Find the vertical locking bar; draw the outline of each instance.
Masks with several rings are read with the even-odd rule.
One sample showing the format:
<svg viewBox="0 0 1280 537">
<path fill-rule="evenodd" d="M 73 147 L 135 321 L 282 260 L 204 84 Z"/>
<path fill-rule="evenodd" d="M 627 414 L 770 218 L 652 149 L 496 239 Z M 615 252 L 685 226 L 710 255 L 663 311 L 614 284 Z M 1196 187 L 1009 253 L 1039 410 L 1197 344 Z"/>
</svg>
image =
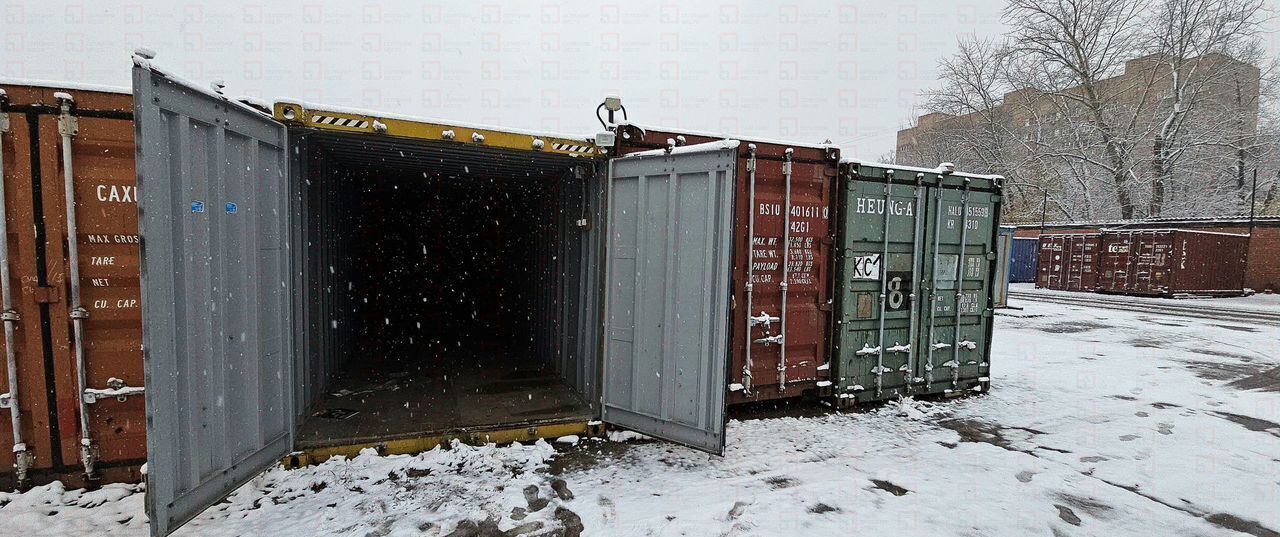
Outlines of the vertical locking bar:
<svg viewBox="0 0 1280 537">
<path fill-rule="evenodd" d="M 20 490 L 27 485 L 28 472 L 33 462 L 33 454 L 24 442 L 21 413 L 21 402 L 15 343 L 15 325 L 21 318 L 13 308 L 10 279 L 9 251 L 7 221 L 7 207 L 4 174 L 5 169 L 2 149 L 4 135 L 9 132 L 10 124 L 9 117 L 5 109 L 8 103 L 7 93 L 0 88 L 0 295 L 2 302 L 2 310 L 0 314 L 4 327 L 8 390 L 5 406 L 9 409 L 13 440 L 12 450 L 15 460 L 15 479 Z"/>
<path fill-rule="evenodd" d="M 910 393 L 913 385 L 912 381 L 915 377 L 918 359 L 918 348 L 917 339 L 919 330 L 918 315 L 919 309 L 917 297 L 917 289 L 922 279 L 920 275 L 921 270 L 922 258 L 919 254 L 923 219 L 921 215 L 921 198 L 923 190 L 924 173 L 917 173 L 914 191 L 913 208 L 913 222 L 911 258 L 911 290 L 908 296 L 910 303 L 907 370 L 905 379 L 906 391 Z"/>
<path fill-rule="evenodd" d="M 942 217 L 942 196 L 941 179 L 934 191 L 935 202 L 933 240 L 931 255 L 933 259 L 932 273 L 930 277 L 929 298 L 929 322 L 927 338 L 928 343 L 927 354 L 927 362 L 925 371 L 926 385 L 927 389 L 932 388 L 934 363 L 933 355 L 937 344 L 934 340 L 937 302 L 940 298 L 937 292 L 938 279 L 937 275 Z"/>
<path fill-rule="evenodd" d="M 961 202 L 961 234 L 959 247 L 955 280 L 955 292 L 953 338 L 952 349 L 953 355 L 952 378 L 952 385 L 953 389 L 958 386 L 961 363 L 960 358 L 960 344 L 961 300 L 963 296 L 963 286 L 965 267 L 965 258 L 968 233 L 968 215 L 970 178 L 964 178 L 964 186 Z"/>
<path fill-rule="evenodd" d="M 748 240 L 747 281 L 745 286 L 746 302 L 745 316 L 746 320 L 745 333 L 746 337 L 745 346 L 745 361 L 742 370 L 743 395 L 752 396 L 752 348 L 753 344 L 752 329 L 753 325 L 752 316 L 754 281 L 753 282 L 754 254 L 755 250 L 754 217 L 757 210 L 755 199 L 756 195 L 756 173 L 757 163 L 756 156 L 757 146 L 753 144 L 748 144 L 749 156 L 747 167 L 749 175 Z"/>
<path fill-rule="evenodd" d="M 793 148 L 786 148 L 783 169 L 785 183 L 784 212 L 784 237 L 782 267 L 782 278 L 780 283 L 781 297 L 780 332 L 780 353 L 778 366 L 779 380 L 779 391 L 785 391 L 786 385 L 786 368 L 787 342 L 786 338 L 788 310 L 788 297 L 790 253 L 791 249 L 790 240 L 790 225 Z"/>
<path fill-rule="evenodd" d="M 88 311 L 82 306 L 80 281 L 74 176 L 72 149 L 72 139 L 78 132 L 78 120 L 70 113 L 75 100 L 68 94 L 60 92 L 56 95 L 60 106 L 59 127 L 61 138 L 67 234 L 68 271 L 70 282 L 70 317 L 73 323 L 73 330 L 78 402 L 79 406 L 80 444 L 81 459 L 87 479 L 96 479 L 96 447 L 92 440 L 89 428 L 89 408 L 86 400 L 87 376 L 84 346 L 84 322 L 89 316 Z"/>
<path fill-rule="evenodd" d="M 875 395 L 878 399 L 883 391 L 884 355 L 887 347 L 885 343 L 885 328 L 887 308 L 888 280 L 888 262 L 890 231 L 890 218 L 892 202 L 892 185 L 894 170 L 888 168 L 885 172 L 884 204 L 882 208 L 883 215 L 882 238 L 882 249 L 879 266 L 881 288 L 879 298 L 879 320 L 877 338 L 876 366 L 874 370 L 875 376 Z"/>
</svg>

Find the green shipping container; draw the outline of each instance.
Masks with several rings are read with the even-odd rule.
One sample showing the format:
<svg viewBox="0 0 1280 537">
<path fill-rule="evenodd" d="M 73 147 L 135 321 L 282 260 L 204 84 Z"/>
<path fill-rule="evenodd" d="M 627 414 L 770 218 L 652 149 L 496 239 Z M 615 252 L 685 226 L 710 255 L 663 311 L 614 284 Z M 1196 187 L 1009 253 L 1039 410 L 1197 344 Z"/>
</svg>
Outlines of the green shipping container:
<svg viewBox="0 0 1280 537">
<path fill-rule="evenodd" d="M 985 390 L 989 385 L 989 362 L 1002 178 L 996 177 L 847 161 L 841 163 L 837 218 L 837 324 L 833 332 L 834 393 L 840 406 L 914 395 L 960 393 Z"/>
</svg>

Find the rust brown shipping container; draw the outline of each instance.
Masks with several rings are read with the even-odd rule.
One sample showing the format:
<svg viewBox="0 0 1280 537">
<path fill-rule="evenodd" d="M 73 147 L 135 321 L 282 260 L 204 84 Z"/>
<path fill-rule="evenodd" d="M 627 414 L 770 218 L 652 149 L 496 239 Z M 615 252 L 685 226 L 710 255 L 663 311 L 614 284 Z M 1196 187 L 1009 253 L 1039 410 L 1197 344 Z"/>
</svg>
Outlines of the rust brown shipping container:
<svg viewBox="0 0 1280 537">
<path fill-rule="evenodd" d="M 1084 234 L 1052 234 L 1040 236 L 1036 287 L 1057 290 L 1080 291 L 1095 291 L 1098 285 L 1099 257 L 1101 234 L 1094 233 Z"/>
<path fill-rule="evenodd" d="M 1206 295 L 1230 296 L 1243 294 L 1245 286 L 1245 270 L 1249 235 L 1178 229 L 1157 229 L 1153 230 L 1106 230 L 1102 233 L 1100 290 L 1104 292 L 1151 296 Z"/>
<path fill-rule="evenodd" d="M 730 390 L 727 399 L 730 404 L 798 397 L 830 387 L 827 332 L 832 316 L 831 213 L 839 156 L 837 147 L 741 139 L 736 176 L 733 252 L 733 306 L 731 328 Z M 687 145 L 723 140 L 721 136 L 649 129 L 625 124 L 618 128 L 619 154 L 668 147 L 668 140 Z M 783 291 L 784 258 L 788 259 L 785 272 L 787 285 Z M 782 245 L 789 235 L 790 245 L 784 254 Z M 751 164 L 753 155 L 755 166 L 753 186 Z M 790 185 L 784 171 L 790 165 Z M 789 217 L 782 209 L 789 206 Z"/>
<path fill-rule="evenodd" d="M 33 456 L 30 480 L 70 479 L 85 473 L 85 455 L 95 477 L 114 481 L 139 479 L 136 469 L 146 459 L 139 275 L 139 255 L 131 94 L 103 89 L 19 83 L 0 85 L 9 98 L 2 111 L 11 128 L 3 134 L 5 195 L 13 310 L 16 315 L 14 349 L 17 364 L 22 437 Z M 0 424 L 0 463 L 5 469 L 0 481 L 15 480 L 11 421 Z M 68 243 L 67 163 L 71 172 L 75 230 L 75 245 Z M 75 319 L 80 319 L 84 378 L 80 377 Z M 75 303 L 71 274 L 79 273 L 79 304 Z M 70 259 L 73 245 L 78 255 L 74 271 Z"/>
</svg>

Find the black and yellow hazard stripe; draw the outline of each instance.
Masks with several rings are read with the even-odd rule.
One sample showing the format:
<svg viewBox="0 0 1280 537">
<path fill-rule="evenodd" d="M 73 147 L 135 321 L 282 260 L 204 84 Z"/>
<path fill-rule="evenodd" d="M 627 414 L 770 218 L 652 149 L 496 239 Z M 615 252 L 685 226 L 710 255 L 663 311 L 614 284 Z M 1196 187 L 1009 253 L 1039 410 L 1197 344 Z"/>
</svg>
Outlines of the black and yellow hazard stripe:
<svg viewBox="0 0 1280 537">
<path fill-rule="evenodd" d="M 277 102 L 274 106 L 273 114 L 276 119 L 287 124 L 312 128 L 320 130 L 353 133 L 365 133 L 415 139 L 481 145 L 489 147 L 558 154 L 590 158 L 604 155 L 591 139 L 578 139 L 513 132 L 498 129 L 382 117 L 320 109 L 299 103 Z"/>
</svg>

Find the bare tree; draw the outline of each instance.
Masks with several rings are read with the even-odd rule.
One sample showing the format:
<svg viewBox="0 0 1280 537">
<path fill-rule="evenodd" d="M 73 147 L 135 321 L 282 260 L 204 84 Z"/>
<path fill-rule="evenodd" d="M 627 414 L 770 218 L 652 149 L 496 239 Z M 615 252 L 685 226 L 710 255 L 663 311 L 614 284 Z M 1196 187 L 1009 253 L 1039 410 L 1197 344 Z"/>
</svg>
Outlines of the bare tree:
<svg viewBox="0 0 1280 537">
<path fill-rule="evenodd" d="M 1124 219 L 1134 218 L 1134 205 L 1130 187 L 1135 180 L 1135 149 L 1141 138 L 1141 114 L 1152 98 L 1153 76 L 1132 78 L 1120 87 L 1105 82 L 1125 70 L 1127 61 L 1140 49 L 1139 31 L 1144 3 L 1138 0 L 1012 0 L 1005 11 L 1005 21 L 1013 27 L 1012 38 L 1014 52 L 1025 57 L 1028 68 L 1018 73 L 1017 86 L 1033 88 L 1050 98 L 1059 117 L 1071 122 L 1076 135 L 1065 138 L 1074 143 L 1051 153 L 1052 157 L 1100 168 L 1111 180 L 1120 215 Z"/>
<path fill-rule="evenodd" d="M 1257 130 L 1259 64 L 1265 60 L 1262 48 L 1257 45 L 1265 18 L 1265 0 L 1161 0 L 1156 4 L 1144 26 L 1148 33 L 1147 51 L 1156 56 L 1163 69 L 1162 93 L 1157 112 L 1158 125 L 1152 141 L 1150 217 L 1162 214 L 1177 160 L 1201 147 L 1229 148 L 1234 161 L 1231 166 L 1237 191 L 1244 191 L 1247 154 L 1259 141 Z M 1200 154 L 1224 154 L 1220 150 Z M 1210 168 L 1216 163 L 1204 162 Z"/>
<path fill-rule="evenodd" d="M 1269 162 L 1280 163 L 1276 122 L 1265 121 L 1280 96 L 1280 69 L 1260 44 L 1261 27 L 1269 13 L 1261 0 L 1010 0 L 1004 18 L 1010 29 L 1002 40 L 961 39 L 956 53 L 939 64 L 939 86 L 923 93 L 925 114 L 900 133 L 897 159 L 926 166 L 949 160 L 969 169 L 1005 175 L 1009 192 L 1005 207 L 1012 218 L 1038 216 L 1043 202 L 1061 219 L 1131 218 L 1177 213 L 1187 215 L 1236 214 L 1247 205 L 1246 168 L 1261 167 L 1259 200 L 1280 198 Z"/>
</svg>

